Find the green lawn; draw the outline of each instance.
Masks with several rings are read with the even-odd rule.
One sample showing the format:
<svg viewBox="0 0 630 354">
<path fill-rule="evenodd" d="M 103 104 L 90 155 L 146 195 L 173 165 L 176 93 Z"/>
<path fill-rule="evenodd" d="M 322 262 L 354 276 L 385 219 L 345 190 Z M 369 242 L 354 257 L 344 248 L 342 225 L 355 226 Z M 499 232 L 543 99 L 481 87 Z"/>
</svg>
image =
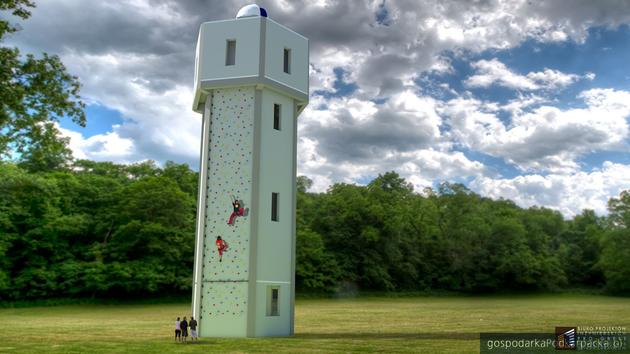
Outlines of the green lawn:
<svg viewBox="0 0 630 354">
<path fill-rule="evenodd" d="M 630 298 L 622 298 L 586 295 L 543 295 L 529 296 L 374 298 L 331 300 L 298 300 L 296 310 L 296 336 L 289 338 L 242 339 L 203 339 L 197 344 L 175 344 L 171 338 L 174 319 L 178 316 L 189 315 L 190 306 L 186 304 L 146 305 L 80 305 L 7 309 L 0 309 L 0 332 L 3 340 L 0 344 L 0 353 L 124 353 L 129 352 L 158 353 L 179 352 L 186 353 L 247 352 L 276 353 L 391 352 L 423 353 L 446 352 L 458 353 L 479 351 L 479 332 L 553 332 L 555 326 L 624 326 L 630 330 Z"/>
</svg>

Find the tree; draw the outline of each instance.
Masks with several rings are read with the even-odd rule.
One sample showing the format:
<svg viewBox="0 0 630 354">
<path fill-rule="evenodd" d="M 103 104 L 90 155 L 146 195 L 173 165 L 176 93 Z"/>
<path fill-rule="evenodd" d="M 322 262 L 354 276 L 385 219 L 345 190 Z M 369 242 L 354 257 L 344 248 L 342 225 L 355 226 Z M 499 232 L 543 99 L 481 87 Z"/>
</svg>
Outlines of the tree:
<svg viewBox="0 0 630 354">
<path fill-rule="evenodd" d="M 69 74 L 58 56 L 44 53 L 39 59 L 32 55 L 21 56 L 19 49 L 2 46 L 0 50 L 0 158 L 21 161 L 24 167 L 31 171 L 40 171 L 62 167 L 71 157 L 71 152 L 67 147 L 67 139 L 62 138 L 56 125 L 62 117 L 67 117 L 81 126 L 85 126 L 86 118 L 83 110 L 85 106 L 79 95 L 80 84 L 78 78 Z M 34 7 L 34 3 L 28 0 L 2 0 L 0 4 L 0 10 L 11 10 L 13 15 L 25 20 L 30 16 L 29 7 Z M 18 27 L 3 19 L 0 23 L 0 44 L 4 41 L 5 35 L 16 32 Z"/>
<path fill-rule="evenodd" d="M 335 184 L 329 190 L 324 197 L 319 200 L 320 204 L 313 219 L 312 230 L 323 236 L 325 246 L 334 257 L 341 270 L 340 278 L 344 281 L 355 283 L 363 288 L 372 289 L 395 289 L 388 271 L 389 263 L 384 257 L 384 246 L 387 242 L 383 227 L 382 218 L 383 212 L 378 210 L 380 206 L 371 204 L 367 197 L 366 187 L 346 184 Z M 396 247 L 392 243 L 391 247 Z"/>
<path fill-rule="evenodd" d="M 606 287 L 610 292 L 617 293 L 630 293 L 630 191 L 627 190 L 622 192 L 618 198 L 613 198 L 609 201 L 608 208 L 610 213 L 609 217 L 611 226 L 608 231 L 601 240 L 602 251 L 599 263 L 598 264 L 603 271 L 606 279 Z"/>
<path fill-rule="evenodd" d="M 133 166 L 78 161 L 71 170 L 30 173 L 13 163 L 0 163 L 0 300 L 5 300 L 76 296 L 145 296 L 149 294 L 190 291 L 190 275 L 193 259 L 194 231 L 194 196 L 183 191 L 179 184 L 189 187 L 194 171 L 175 168 L 176 172 L 152 167 L 148 164 Z M 144 174 L 156 174 L 157 176 L 136 177 Z"/>
<path fill-rule="evenodd" d="M 606 279 L 606 286 L 607 290 L 613 293 L 621 293 L 630 294 L 630 229 L 620 229 L 610 231 L 602 240 L 602 252 L 599 264 L 603 271 Z"/>
<path fill-rule="evenodd" d="M 414 195 L 412 185 L 394 171 L 390 171 L 377 177 L 366 186 L 367 198 L 371 206 L 372 219 L 378 221 L 375 227 L 380 235 L 380 242 L 378 248 L 381 257 L 386 260 L 388 276 L 392 279 L 390 288 L 403 289 L 413 289 L 417 287 L 420 279 L 419 265 L 422 261 L 420 246 L 419 242 L 422 236 L 415 227 L 414 216 L 419 213 L 414 204 L 418 196 Z"/>
<path fill-rule="evenodd" d="M 609 218 L 613 223 L 613 227 L 620 228 L 630 228 L 630 190 L 626 190 L 621 192 L 619 198 L 614 198 L 610 199 L 608 205 L 608 209 L 610 213 Z"/>
<path fill-rule="evenodd" d="M 339 269 L 337 264 L 333 257 L 326 250 L 321 235 L 307 229 L 305 230 L 298 230 L 297 234 L 296 261 L 296 283 L 299 290 L 316 291 L 332 291 L 337 284 L 339 276 Z"/>
<path fill-rule="evenodd" d="M 313 181 L 309 178 L 305 176 L 298 176 L 296 181 L 297 189 L 298 192 L 305 193 L 312 187 L 313 183 Z"/>
<path fill-rule="evenodd" d="M 56 276 L 48 266 L 50 262 L 59 261 L 68 248 L 60 246 L 57 242 L 56 236 L 50 233 L 48 225 L 56 219 L 59 214 L 54 204 L 57 193 L 57 189 L 54 183 L 42 176 L 27 173 L 13 165 L 0 164 L 0 215 L 2 215 L 2 225 L 0 225 L 0 299 L 22 295 L 29 297 L 46 296 L 54 285 Z M 2 281 L 8 274 L 10 281 Z"/>
<path fill-rule="evenodd" d="M 19 17 L 24 19 L 30 17 L 30 12 L 26 9 L 29 7 L 34 7 L 34 4 L 29 0 L 2 0 L 0 3 L 0 10 L 6 11 L 7 10 L 12 10 L 12 14 Z M 6 19 L 0 19 L 0 39 L 2 39 L 6 33 L 12 33 L 17 31 L 17 27 L 10 24 Z"/>
<path fill-rule="evenodd" d="M 391 171 L 382 175 L 380 174 L 373 181 L 368 184 L 368 189 L 379 189 L 388 192 L 392 192 L 401 195 L 406 195 L 413 192 L 413 188 L 412 184 L 407 182 L 404 178 L 400 177 L 395 171 Z"/>
<path fill-rule="evenodd" d="M 178 164 L 171 161 L 167 161 L 162 171 L 161 175 L 172 179 L 176 181 L 181 190 L 185 192 L 191 196 L 196 199 L 198 191 L 198 174 L 191 170 L 188 164 Z"/>
<path fill-rule="evenodd" d="M 601 250 L 600 241 L 603 236 L 605 230 L 602 226 L 604 218 L 598 217 L 593 210 L 583 210 L 582 214 L 574 216 L 574 219 L 566 222 L 568 226 L 566 230 L 560 234 L 554 241 L 560 257 L 562 265 L 568 281 L 571 286 L 592 286 L 601 287 L 604 283 L 604 278 L 600 268 L 596 264 L 601 256 Z"/>
<path fill-rule="evenodd" d="M 110 285 L 109 292 L 122 291 L 131 294 L 155 293 L 159 290 L 181 290 L 190 288 L 193 262 L 194 230 L 194 198 L 181 190 L 173 179 L 166 177 L 155 177 L 147 176 L 134 181 L 120 191 L 115 223 L 118 227 L 104 247 L 104 260 L 107 264 L 106 269 L 106 278 Z"/>
</svg>

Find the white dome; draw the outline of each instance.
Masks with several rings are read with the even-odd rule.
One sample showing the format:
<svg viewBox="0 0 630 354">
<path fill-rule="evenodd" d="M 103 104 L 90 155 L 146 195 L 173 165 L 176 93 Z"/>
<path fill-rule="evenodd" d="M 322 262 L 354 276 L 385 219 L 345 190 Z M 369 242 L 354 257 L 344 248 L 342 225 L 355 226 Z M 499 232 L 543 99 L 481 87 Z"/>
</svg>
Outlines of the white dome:
<svg viewBox="0 0 630 354">
<path fill-rule="evenodd" d="M 258 5 L 254 4 L 250 4 L 243 7 L 239 10 L 235 18 L 253 17 L 257 17 L 261 15 L 260 7 Z"/>
</svg>

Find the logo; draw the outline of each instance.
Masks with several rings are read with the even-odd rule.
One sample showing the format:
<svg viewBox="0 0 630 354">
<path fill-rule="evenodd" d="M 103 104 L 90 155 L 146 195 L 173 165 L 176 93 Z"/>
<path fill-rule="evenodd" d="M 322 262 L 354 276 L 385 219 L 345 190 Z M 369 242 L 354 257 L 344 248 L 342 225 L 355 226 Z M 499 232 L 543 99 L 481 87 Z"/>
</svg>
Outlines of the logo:
<svg viewBox="0 0 630 354">
<path fill-rule="evenodd" d="M 577 350 L 576 343 L 576 327 L 556 327 L 555 331 L 556 339 L 555 346 L 557 350 Z"/>
</svg>

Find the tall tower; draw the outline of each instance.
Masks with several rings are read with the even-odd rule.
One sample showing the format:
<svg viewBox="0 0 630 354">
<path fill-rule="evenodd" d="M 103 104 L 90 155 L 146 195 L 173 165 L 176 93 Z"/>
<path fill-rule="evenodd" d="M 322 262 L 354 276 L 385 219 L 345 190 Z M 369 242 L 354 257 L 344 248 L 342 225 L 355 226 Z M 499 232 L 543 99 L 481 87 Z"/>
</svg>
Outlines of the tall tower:
<svg viewBox="0 0 630 354">
<path fill-rule="evenodd" d="M 265 10 L 254 4 L 242 8 L 235 19 L 202 23 L 200 29 L 196 52 L 193 110 L 203 114 L 198 205 L 192 311 L 199 324 L 199 334 L 203 337 L 236 337 L 285 336 L 293 334 L 294 320 L 296 161 L 297 117 L 308 103 L 309 46 L 308 39 L 268 18 Z M 227 224 L 233 209 L 232 199 L 241 200 L 244 213 L 236 216 L 232 225 Z M 228 245 L 220 260 L 216 239 L 219 235 Z"/>
</svg>

